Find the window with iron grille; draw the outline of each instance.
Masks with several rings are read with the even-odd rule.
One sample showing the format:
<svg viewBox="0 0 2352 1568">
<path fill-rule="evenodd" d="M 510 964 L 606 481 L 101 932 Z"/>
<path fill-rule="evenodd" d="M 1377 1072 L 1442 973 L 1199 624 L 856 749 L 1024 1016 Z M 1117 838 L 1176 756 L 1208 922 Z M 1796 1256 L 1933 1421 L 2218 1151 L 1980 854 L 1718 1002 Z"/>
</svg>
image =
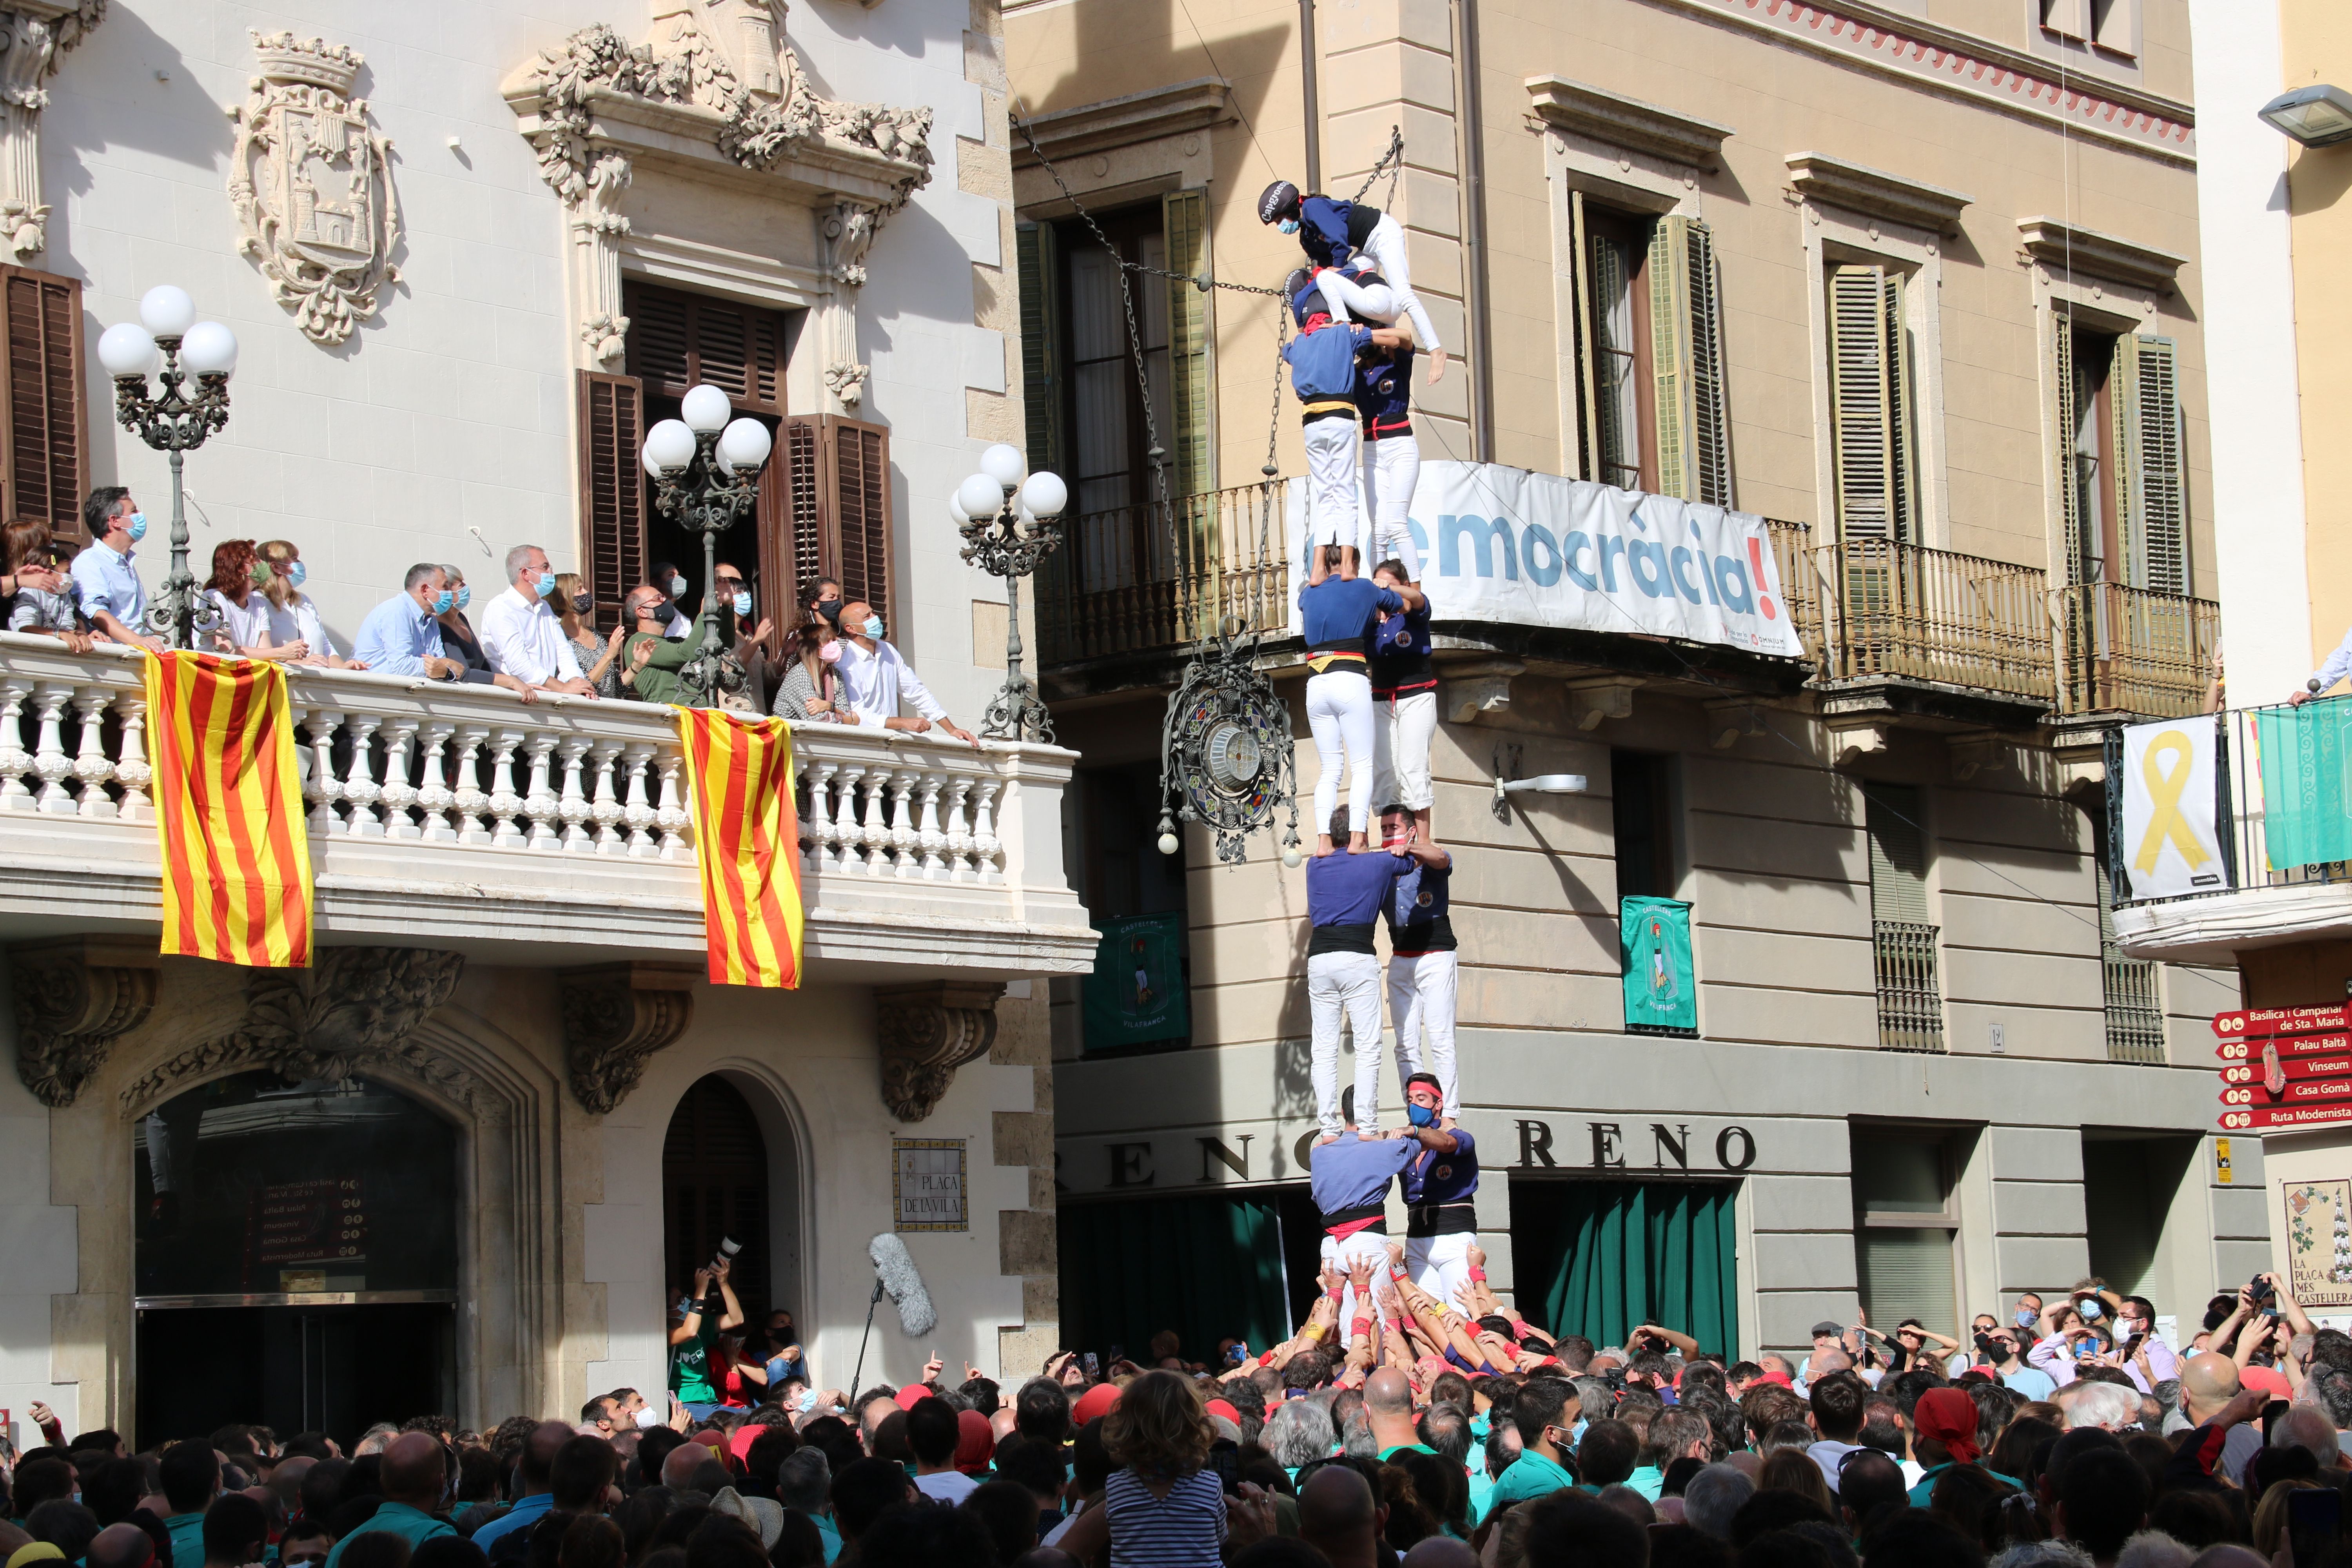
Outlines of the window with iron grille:
<svg viewBox="0 0 2352 1568">
<path fill-rule="evenodd" d="M 2104 1017 L 2108 1058 L 2113 1061 L 2160 1065 L 2166 1064 L 2165 1026 L 2158 985 L 2158 964 L 2153 961 L 2129 957 L 2118 944 L 2114 923 L 2114 891 L 2108 855 L 2109 842 L 2105 812 L 2092 813 L 2093 853 L 2102 966 Z"/>
<path fill-rule="evenodd" d="M 1946 1049 L 1939 982 L 1939 929 L 1930 921 L 1927 882 L 1927 849 L 1920 793 L 1911 786 L 1869 784 L 1863 786 L 1870 859 L 1874 968 L 1881 1047 L 1891 1049 L 1939 1052 Z"/>
</svg>

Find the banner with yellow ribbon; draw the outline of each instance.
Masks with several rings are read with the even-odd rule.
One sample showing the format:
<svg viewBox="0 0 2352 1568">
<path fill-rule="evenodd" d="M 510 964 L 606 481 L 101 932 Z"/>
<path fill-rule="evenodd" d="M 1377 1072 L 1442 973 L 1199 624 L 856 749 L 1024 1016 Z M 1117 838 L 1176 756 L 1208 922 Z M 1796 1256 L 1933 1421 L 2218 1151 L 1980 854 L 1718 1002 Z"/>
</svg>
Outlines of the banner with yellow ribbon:
<svg viewBox="0 0 2352 1568">
<path fill-rule="evenodd" d="M 792 743 L 789 728 L 782 719 L 750 720 L 717 709 L 675 709 L 686 757 L 688 802 L 704 896 L 709 980 L 714 984 L 797 989 L 802 977 L 803 914 L 799 877 L 800 852 L 794 804 Z"/>
<path fill-rule="evenodd" d="M 145 659 L 146 732 L 162 865 L 162 951 L 248 966 L 305 968 L 310 964 L 312 921 L 311 870 L 285 670 L 277 663 L 187 652 L 169 652 Z"/>
<path fill-rule="evenodd" d="M 2225 865 L 2216 828 L 2220 749 L 2216 719 L 2205 716 L 2126 727 L 2121 731 L 2121 780 L 2109 783 L 2122 791 L 2122 838 L 2117 849 L 2130 900 L 2168 897 L 2227 886 Z"/>
</svg>

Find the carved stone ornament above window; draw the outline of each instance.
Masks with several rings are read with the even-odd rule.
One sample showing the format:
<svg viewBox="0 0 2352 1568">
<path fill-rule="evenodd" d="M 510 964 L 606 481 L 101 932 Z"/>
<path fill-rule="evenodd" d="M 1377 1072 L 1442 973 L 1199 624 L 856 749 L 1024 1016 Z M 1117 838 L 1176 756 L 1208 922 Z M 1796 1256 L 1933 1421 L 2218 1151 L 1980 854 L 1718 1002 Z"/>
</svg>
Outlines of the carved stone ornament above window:
<svg viewBox="0 0 2352 1568">
<path fill-rule="evenodd" d="M 2053 216 L 2032 216 L 2017 220 L 2024 256 L 2051 268 L 2053 273 L 2090 277 L 2168 295 L 2175 289 L 2178 272 L 2188 258 L 2140 243 L 2068 224 Z"/>
<path fill-rule="evenodd" d="M 250 31 L 259 65 L 245 102 L 228 111 L 238 128 L 227 188 L 240 229 L 239 250 L 256 260 L 278 302 L 293 312 L 301 333 L 322 346 L 338 346 L 378 310 L 378 293 L 401 277 L 391 258 L 404 231 L 389 164 L 392 143 L 369 125 L 367 100 L 352 96 L 364 58 L 346 46 Z"/>
<path fill-rule="evenodd" d="M 928 1119 L 950 1085 L 957 1068 L 988 1054 L 999 1027 L 995 1005 L 1004 990 L 1003 983 L 948 981 L 876 988 L 883 1101 L 895 1118 L 908 1124 Z"/>
<path fill-rule="evenodd" d="M 1026 121 L 1041 153 L 1057 162 L 1087 153 L 1129 146 L 1140 142 L 1208 129 L 1235 118 L 1229 105 L 1232 85 L 1222 77 L 1199 78 L 1117 98 L 1034 115 Z M 1015 132 L 1012 150 L 1015 167 L 1032 167 L 1038 162 L 1024 139 Z"/>
<path fill-rule="evenodd" d="M 1525 79 L 1532 113 L 1544 124 L 1603 144 L 1650 153 L 1677 163 L 1712 172 L 1718 166 L 1720 143 L 1733 133 L 1733 128 L 1552 74 Z"/>
<path fill-rule="evenodd" d="M 146 1020 L 155 1000 L 160 956 L 153 944 L 79 936 L 66 941 L 16 946 L 8 952 L 17 1022 L 16 1071 L 21 1081 L 46 1107 L 68 1108 L 102 1066 L 115 1040 Z"/>
<path fill-rule="evenodd" d="M 614 368 L 625 359 L 627 320 L 620 311 L 620 242 L 631 228 L 617 202 L 629 182 L 657 167 L 699 181 L 720 180 L 769 199 L 779 195 L 822 214 L 821 224 L 844 205 L 866 214 L 857 258 L 881 224 L 930 180 L 932 109 L 834 101 L 815 96 L 793 49 L 780 38 L 772 0 L 654 0 L 648 41 L 632 45 L 608 24 L 584 27 L 510 75 L 502 91 L 536 153 L 541 176 L 564 203 L 574 239 L 574 297 L 585 368 Z M 863 267 L 835 259 L 830 282 L 852 322 Z M 866 372 L 852 346 L 829 371 L 851 403 Z"/>
<path fill-rule="evenodd" d="M 700 971 L 696 965 L 633 963 L 568 971 L 560 973 L 567 1065 L 572 1090 L 583 1107 L 597 1115 L 608 1114 L 638 1085 L 647 1058 L 677 1041 L 692 1020 L 692 987 Z"/>
<path fill-rule="evenodd" d="M 270 1068 L 291 1078 L 333 1079 L 385 1069 L 420 1080 L 481 1113 L 492 1110 L 492 1097 L 467 1067 L 412 1038 L 418 1026 L 453 994 L 465 964 L 461 954 L 433 950 L 354 947 L 320 949 L 309 970 L 255 969 L 248 974 L 246 1016 L 233 1031 L 175 1053 L 121 1092 L 119 1109 L 126 1117 L 140 1115 L 188 1084 L 232 1070 Z"/>
<path fill-rule="evenodd" d="M 1801 152 L 1786 156 L 1792 188 L 1804 199 L 1842 208 L 1869 217 L 1882 219 L 1943 235 L 1958 234 L 1961 212 L 1975 200 L 1971 195 L 1814 152 Z"/>
<path fill-rule="evenodd" d="M 16 258 L 31 257 L 45 249 L 47 206 L 41 198 L 39 124 L 49 97 L 44 83 L 58 70 L 64 56 L 98 26 L 106 15 L 110 0 L 12 0 L 0 9 L 0 227 Z"/>
</svg>

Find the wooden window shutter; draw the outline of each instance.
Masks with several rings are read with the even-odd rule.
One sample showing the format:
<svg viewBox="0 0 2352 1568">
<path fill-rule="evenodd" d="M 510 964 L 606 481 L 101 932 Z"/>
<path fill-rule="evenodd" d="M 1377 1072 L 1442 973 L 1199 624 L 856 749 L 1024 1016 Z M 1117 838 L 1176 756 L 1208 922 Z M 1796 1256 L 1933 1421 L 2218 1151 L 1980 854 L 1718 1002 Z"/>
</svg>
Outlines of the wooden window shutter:
<svg viewBox="0 0 2352 1568">
<path fill-rule="evenodd" d="M 679 397 L 692 385 L 705 381 L 723 389 L 740 411 L 782 416 L 785 411 L 783 315 L 764 308 L 627 279 L 624 286 L 625 313 L 628 316 L 627 368 L 651 396 Z"/>
<path fill-rule="evenodd" d="M 1888 437 L 1891 512 L 1895 540 L 1906 542 L 1916 542 L 1918 512 L 1917 454 L 1916 448 L 1916 400 L 1905 307 L 1906 280 L 1902 274 L 1889 273 L 1882 297 L 1889 411 Z"/>
<path fill-rule="evenodd" d="M 840 580 L 845 600 L 865 600 L 880 610 L 887 623 L 896 618 L 887 428 L 837 416 L 787 417 L 779 440 L 786 482 L 785 528 L 775 531 L 790 542 L 790 560 L 778 559 L 771 569 L 788 571 L 796 596 L 803 598 L 820 575 Z"/>
<path fill-rule="evenodd" d="M 1024 221 L 1016 226 L 1016 254 L 1022 312 L 1022 357 L 1028 464 L 1031 469 L 1059 470 L 1066 466 L 1064 437 L 1061 430 L 1063 336 L 1058 283 L 1060 275 L 1055 232 L 1052 224 Z"/>
<path fill-rule="evenodd" d="M 2066 558 L 2066 582 L 2077 585 L 2084 581 L 2085 561 L 2082 489 L 2077 471 L 2076 436 L 2080 418 L 2074 358 L 2074 321 L 2070 311 L 2054 308 L 2051 312 L 2050 372 L 2055 391 L 2056 455 L 2056 482 L 2060 501 L 2060 521 Z"/>
<path fill-rule="evenodd" d="M 1206 190 L 1197 188 L 1167 193 L 1161 200 L 1167 270 L 1181 276 L 1167 279 L 1171 384 L 1173 406 L 1173 495 L 1189 496 L 1215 489 L 1215 459 L 1213 294 L 1188 281 L 1211 272 Z"/>
<path fill-rule="evenodd" d="M 6 519 L 38 518 L 47 523 L 55 538 L 86 540 L 79 511 L 87 489 L 87 437 L 81 329 L 81 284 L 76 279 L 15 266 L 0 266 L 0 289 L 4 289 L 7 409 L 5 453 L 0 453 L 0 491 Z"/>
<path fill-rule="evenodd" d="M 1919 792 L 1912 786 L 1864 784 L 1865 831 L 1869 843 L 1873 919 L 1923 925 L 1930 923 L 1927 893 L 1927 858 Z"/>
<path fill-rule="evenodd" d="M 2185 595 L 2189 589 L 2184 437 L 2178 392 L 2178 352 L 2175 339 L 2138 334 L 2118 339 L 2113 371 L 2121 509 L 2125 520 L 2127 581 L 2135 586 L 2166 594 Z"/>
<path fill-rule="evenodd" d="M 1571 190 L 1569 195 L 1573 296 L 1572 330 L 1579 406 L 1576 434 L 1576 476 L 1591 481 L 1601 478 L 1601 455 L 1597 434 L 1599 382 L 1593 352 L 1597 338 L 1594 306 L 1591 234 L 1582 192 Z"/>
<path fill-rule="evenodd" d="M 1890 321 L 1888 272 L 1879 265 L 1838 265 L 1830 276 L 1830 355 L 1838 521 L 1841 537 L 1902 540 L 1906 532 L 1895 426 L 1900 415 L 1900 380 L 1895 363 L 1897 344 L 1890 340 Z"/>
<path fill-rule="evenodd" d="M 1649 264 L 1654 398 L 1659 436 L 1659 487 L 1662 494 L 1727 508 L 1733 501 L 1723 358 L 1720 285 L 1710 230 L 1703 221 L 1678 215 L 1659 219 L 1653 233 Z"/>
<path fill-rule="evenodd" d="M 579 409 L 583 550 L 598 622 L 619 617 L 624 595 L 642 580 L 646 563 L 646 488 L 642 477 L 640 448 L 644 435 L 642 384 L 635 377 L 579 372 Z"/>
<path fill-rule="evenodd" d="M 830 417 L 832 472 L 830 477 L 835 498 L 841 579 L 845 598 L 863 599 L 881 610 L 887 623 L 898 620 L 891 595 L 894 584 L 887 427 L 839 416 Z"/>
</svg>

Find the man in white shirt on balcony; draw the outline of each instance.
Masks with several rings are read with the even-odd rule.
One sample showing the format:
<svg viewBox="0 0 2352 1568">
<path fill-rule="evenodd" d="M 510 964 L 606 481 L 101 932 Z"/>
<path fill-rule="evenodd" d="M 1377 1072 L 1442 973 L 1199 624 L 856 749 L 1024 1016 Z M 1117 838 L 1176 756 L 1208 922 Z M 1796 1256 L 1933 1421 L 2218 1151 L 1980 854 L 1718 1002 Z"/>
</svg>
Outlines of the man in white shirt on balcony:
<svg viewBox="0 0 2352 1568">
<path fill-rule="evenodd" d="M 505 563 L 510 585 L 484 609 L 480 629 L 481 647 L 495 668 L 528 687 L 549 692 L 594 697 L 594 689 L 583 677 L 578 659 L 546 599 L 553 592 L 555 575 L 543 552 L 538 546 L 518 545 L 508 552 Z"/>
<path fill-rule="evenodd" d="M 883 639 L 885 623 L 870 605 L 859 600 L 843 605 L 840 622 L 845 647 L 837 669 L 851 707 L 862 723 L 913 732 L 928 731 L 935 723 L 944 731 L 977 747 L 979 742 L 970 732 L 957 726 L 894 647 Z M 898 715 L 902 699 L 917 707 L 919 717 L 903 718 Z"/>
</svg>

